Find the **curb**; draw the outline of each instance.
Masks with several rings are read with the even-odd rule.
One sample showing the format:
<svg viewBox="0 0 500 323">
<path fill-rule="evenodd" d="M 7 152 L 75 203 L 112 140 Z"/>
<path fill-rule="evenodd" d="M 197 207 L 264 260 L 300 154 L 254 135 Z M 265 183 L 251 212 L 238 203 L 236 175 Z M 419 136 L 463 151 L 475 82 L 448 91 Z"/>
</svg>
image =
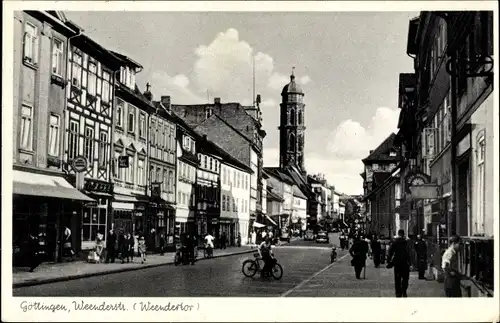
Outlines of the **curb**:
<svg viewBox="0 0 500 323">
<path fill-rule="evenodd" d="M 28 281 L 16 283 L 11 284 L 13 289 L 40 285 L 58 282 L 68 281 L 91 277 L 100 276 L 111 274 L 133 271 L 158 267 L 165 266 L 173 265 L 174 264 L 173 260 L 167 262 L 155 264 L 145 264 L 135 267 L 129 267 L 114 269 L 106 271 L 87 273 L 67 276 L 57 277 L 45 279 L 34 281 Z M 220 255 L 214 255 L 211 259 L 220 258 L 244 254 L 254 252 L 254 249 L 247 250 L 231 253 Z M 201 258 L 196 261 L 208 260 L 206 258 Z"/>
</svg>

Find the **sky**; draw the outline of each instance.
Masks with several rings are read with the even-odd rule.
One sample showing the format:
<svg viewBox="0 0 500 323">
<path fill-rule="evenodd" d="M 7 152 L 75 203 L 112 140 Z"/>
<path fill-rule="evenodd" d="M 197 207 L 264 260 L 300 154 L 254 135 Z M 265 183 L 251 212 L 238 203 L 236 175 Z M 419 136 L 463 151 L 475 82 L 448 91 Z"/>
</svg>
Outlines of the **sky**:
<svg viewBox="0 0 500 323">
<path fill-rule="evenodd" d="M 244 105 L 252 104 L 252 65 L 255 58 L 256 93 L 262 96 L 263 126 L 267 133 L 264 143 L 264 166 L 279 166 L 279 107 L 281 89 L 289 82 L 292 66 L 305 94 L 305 167 L 309 174 L 322 173 L 337 190 L 346 194 L 362 194 L 363 190 L 360 174 L 363 170 L 361 159 L 369 155 L 369 150 L 374 149 L 392 132 L 396 132 L 399 111 L 397 107 L 399 73 L 413 72 L 413 61 L 406 53 L 408 23 L 411 18 L 418 16 L 418 12 L 289 12 L 285 13 L 223 12 L 93 12 L 69 11 L 66 16 L 83 28 L 88 35 L 105 47 L 123 54 L 140 63 L 145 68 L 136 76 L 138 85 L 143 91 L 148 81 L 152 86 L 151 91 L 157 100 L 163 95 L 170 95 L 173 104 L 195 104 L 213 102 L 214 97 L 219 97 L 222 102 L 239 102 Z"/>
</svg>

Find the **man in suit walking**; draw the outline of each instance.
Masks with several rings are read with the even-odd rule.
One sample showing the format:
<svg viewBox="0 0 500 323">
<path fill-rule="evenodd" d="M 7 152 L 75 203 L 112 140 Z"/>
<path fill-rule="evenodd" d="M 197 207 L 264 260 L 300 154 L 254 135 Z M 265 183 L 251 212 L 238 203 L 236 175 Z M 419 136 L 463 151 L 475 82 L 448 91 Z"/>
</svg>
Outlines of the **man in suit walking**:
<svg viewBox="0 0 500 323">
<path fill-rule="evenodd" d="M 410 269 L 410 265 L 411 261 L 407 242 L 405 236 L 404 230 L 399 230 L 398 235 L 395 239 L 391 245 L 389 249 L 389 262 L 386 268 L 394 268 L 395 285 L 395 289 L 396 297 L 407 297 L 407 290 L 409 281 Z"/>
</svg>

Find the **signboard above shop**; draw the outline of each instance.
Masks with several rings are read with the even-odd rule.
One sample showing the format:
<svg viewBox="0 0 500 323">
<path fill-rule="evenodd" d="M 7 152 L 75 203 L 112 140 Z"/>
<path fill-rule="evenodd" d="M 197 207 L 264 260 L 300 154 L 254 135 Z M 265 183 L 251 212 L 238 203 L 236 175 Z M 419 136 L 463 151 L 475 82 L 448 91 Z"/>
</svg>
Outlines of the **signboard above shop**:
<svg viewBox="0 0 500 323">
<path fill-rule="evenodd" d="M 119 156 L 118 159 L 118 167 L 121 168 L 128 168 L 129 166 L 129 156 Z"/>
</svg>

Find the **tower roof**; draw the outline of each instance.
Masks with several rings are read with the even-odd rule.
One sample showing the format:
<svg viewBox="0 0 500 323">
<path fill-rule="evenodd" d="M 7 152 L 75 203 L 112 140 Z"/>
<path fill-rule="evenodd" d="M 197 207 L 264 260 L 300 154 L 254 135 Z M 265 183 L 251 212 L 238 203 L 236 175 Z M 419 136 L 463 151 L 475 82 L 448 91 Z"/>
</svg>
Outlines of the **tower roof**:
<svg viewBox="0 0 500 323">
<path fill-rule="evenodd" d="M 295 76 L 292 71 L 292 73 L 290 77 L 290 82 L 286 85 L 284 86 L 281 94 L 283 95 L 290 94 L 304 94 L 300 86 L 300 85 L 295 82 Z"/>
</svg>

